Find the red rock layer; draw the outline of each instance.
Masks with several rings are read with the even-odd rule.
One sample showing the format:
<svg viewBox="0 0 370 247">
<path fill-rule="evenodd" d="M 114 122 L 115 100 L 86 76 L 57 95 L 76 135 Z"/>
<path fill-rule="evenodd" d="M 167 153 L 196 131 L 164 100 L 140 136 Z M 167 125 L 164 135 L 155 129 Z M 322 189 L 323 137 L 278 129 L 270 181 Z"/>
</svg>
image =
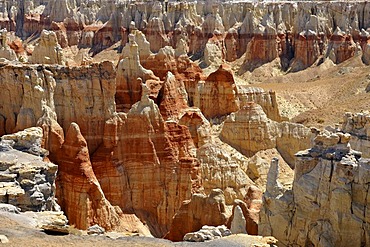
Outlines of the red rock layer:
<svg viewBox="0 0 370 247">
<path fill-rule="evenodd" d="M 198 163 L 195 157 L 195 148 L 187 127 L 172 122 L 168 123 L 164 122 L 157 106 L 147 96 L 143 96 L 140 102 L 134 105 L 127 115 L 121 113 L 121 117 L 109 122 L 110 127 L 105 128 L 114 132 L 107 135 L 104 146 L 100 147 L 93 158 L 93 166 L 105 194 L 112 203 L 120 206 L 124 212 L 133 212 L 148 225 L 153 235 L 160 237 L 167 232 L 173 216 L 183 201 L 190 198 L 192 192 L 197 190 L 201 184 L 198 175 Z M 106 157 L 111 156 L 110 162 Z"/>
<path fill-rule="evenodd" d="M 92 225 L 97 224 L 103 227 L 107 230 L 113 229 L 120 224 L 120 209 L 112 206 L 106 199 L 95 176 L 89 157 L 89 153 L 86 141 L 83 137 L 77 124 L 72 123 L 67 132 L 65 140 L 57 156 L 56 161 L 58 165 L 58 172 L 56 182 L 56 195 L 58 202 L 62 209 L 68 217 L 70 225 L 74 225 L 80 229 L 86 229 Z"/>
<path fill-rule="evenodd" d="M 239 109 L 238 103 L 235 96 L 236 94 L 236 87 L 232 73 L 230 69 L 227 65 L 221 65 L 218 70 L 210 74 L 206 80 L 202 89 L 199 94 L 199 102 L 195 105 L 200 108 L 205 117 L 212 118 L 221 117 L 236 111 Z"/>
</svg>

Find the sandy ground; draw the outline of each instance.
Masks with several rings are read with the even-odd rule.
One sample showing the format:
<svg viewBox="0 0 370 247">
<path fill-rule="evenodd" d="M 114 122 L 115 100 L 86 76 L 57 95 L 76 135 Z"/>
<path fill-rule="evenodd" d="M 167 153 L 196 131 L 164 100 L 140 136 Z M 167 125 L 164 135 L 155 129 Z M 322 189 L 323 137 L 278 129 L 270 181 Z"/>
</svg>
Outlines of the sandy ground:
<svg viewBox="0 0 370 247">
<path fill-rule="evenodd" d="M 115 246 L 146 247 L 160 247 L 175 246 L 186 247 L 190 246 L 209 247 L 221 247 L 226 246 L 235 247 L 244 246 L 246 247 L 263 242 L 262 238 L 257 236 L 250 236 L 245 234 L 233 235 L 220 239 L 201 243 L 181 242 L 175 243 L 167 240 L 147 237 L 132 236 L 120 237 L 116 239 L 113 239 L 105 235 L 100 236 L 82 235 L 74 235 L 72 234 L 60 236 L 54 235 L 49 235 L 40 230 L 36 229 L 32 224 L 32 221 L 27 216 L 20 214 L 13 214 L 0 212 L 0 235 L 6 235 L 10 243 L 2 244 L 2 246 L 10 246 L 19 247 L 23 246 L 32 247 L 47 247 L 51 246 L 55 247 L 74 246 L 78 247 L 93 246 L 104 246 L 108 247 Z"/>
<path fill-rule="evenodd" d="M 253 77 L 249 77 L 243 81 L 247 84 L 253 84 L 266 90 L 272 90 L 276 92 L 277 97 L 281 114 L 295 122 L 304 124 L 308 126 L 323 127 L 337 123 L 341 124 L 345 112 L 357 112 L 370 110 L 370 93 L 365 93 L 365 88 L 370 82 L 370 67 L 365 65 L 361 62 L 360 57 L 355 57 L 337 65 L 332 64 L 329 60 L 319 66 L 312 67 L 299 72 L 273 76 L 275 75 L 267 76 L 261 81 L 253 81 Z M 273 61 L 270 66 L 265 65 L 266 70 L 269 70 L 277 64 Z M 242 80 L 239 76 L 239 81 Z"/>
</svg>

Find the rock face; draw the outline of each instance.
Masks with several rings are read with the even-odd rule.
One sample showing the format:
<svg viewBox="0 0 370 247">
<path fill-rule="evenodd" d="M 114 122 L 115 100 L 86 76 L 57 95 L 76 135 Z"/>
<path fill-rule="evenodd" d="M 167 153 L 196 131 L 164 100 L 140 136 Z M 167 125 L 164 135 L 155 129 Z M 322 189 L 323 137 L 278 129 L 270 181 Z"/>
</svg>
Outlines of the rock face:
<svg viewBox="0 0 370 247">
<path fill-rule="evenodd" d="M 350 135 L 341 133 L 324 133 L 318 135 L 315 139 L 315 145 L 310 149 L 297 153 L 297 158 L 294 181 L 292 189 L 283 189 L 275 179 L 278 172 L 278 165 L 272 165 L 269 173 L 267 189 L 263 199 L 264 203 L 261 213 L 261 221 L 259 225 L 259 234 L 265 235 L 272 234 L 284 245 L 295 245 L 303 246 L 307 245 L 322 246 L 345 246 L 349 245 L 364 246 L 369 245 L 369 220 L 366 216 L 366 210 L 368 189 L 367 182 L 370 164 L 368 159 L 360 158 L 360 153 L 352 150 L 349 145 Z"/>
<path fill-rule="evenodd" d="M 11 61 L 16 60 L 17 60 L 17 57 L 15 51 L 9 47 L 7 37 L 7 31 L 6 29 L 2 29 L 1 31 L 0 29 L 0 57 Z"/>
<path fill-rule="evenodd" d="M 185 235 L 187 233 L 196 231 L 202 228 L 203 225 L 209 225 L 214 226 L 225 225 L 229 216 L 229 212 L 226 211 L 225 198 L 222 191 L 219 189 L 215 189 L 207 196 L 200 194 L 193 194 L 191 200 L 185 201 L 179 210 L 174 217 L 170 230 L 164 237 L 173 241 L 181 241 Z"/>
<path fill-rule="evenodd" d="M 33 127 L 13 134 L 2 136 L 0 143 L 0 203 L 8 203 L 20 208 L 23 211 L 32 211 L 59 210 L 60 208 L 56 202 L 55 193 L 55 180 L 57 169 L 57 165 L 43 161 L 43 157 L 47 155 L 47 151 L 41 148 L 41 142 L 43 134 L 41 128 L 37 127 Z"/>
<path fill-rule="evenodd" d="M 310 130 L 302 125 L 285 122 L 278 123 L 267 118 L 266 114 L 263 112 L 262 107 L 254 103 L 249 103 L 240 110 L 235 113 L 230 114 L 225 121 L 220 134 L 221 139 L 248 157 L 251 157 L 259 151 L 273 148 L 277 148 L 286 161 L 293 166 L 294 164 L 294 153 L 304 148 L 309 147 L 312 134 Z"/>
<path fill-rule="evenodd" d="M 143 84 L 143 95 L 140 101 L 135 104 L 126 115 L 121 115 L 121 121 L 116 125 L 117 136 L 112 136 L 111 144 L 106 144 L 105 148 L 110 148 L 113 152 L 110 168 L 121 177 L 115 178 L 106 171 L 107 165 L 105 160 L 98 161 L 99 149 L 93 162 L 100 181 L 107 197 L 111 202 L 121 207 L 124 212 L 133 212 L 141 219 L 145 220 L 154 236 L 163 236 L 167 231 L 173 216 L 183 201 L 191 197 L 191 192 L 196 192 L 200 185 L 198 162 L 195 156 L 195 148 L 188 128 L 173 122 L 164 122 L 158 107 L 149 97 L 149 89 Z M 111 190 L 112 186 L 116 186 L 119 191 Z"/>
<path fill-rule="evenodd" d="M 194 105 L 198 107 L 208 119 L 221 118 L 233 112 L 237 111 L 250 102 L 254 102 L 262 106 L 264 111 L 268 117 L 276 121 L 282 121 L 277 104 L 275 92 L 266 92 L 262 89 L 256 87 L 252 87 L 240 85 L 236 85 L 233 74 L 230 67 L 228 65 L 222 64 L 216 71 L 210 74 L 206 80 L 198 83 L 197 90 L 194 99 Z"/>
<path fill-rule="evenodd" d="M 370 113 L 345 113 L 342 129 L 343 132 L 351 134 L 351 138 L 350 143 L 352 148 L 362 152 L 362 157 L 369 158 L 370 156 Z"/>
<path fill-rule="evenodd" d="M 58 187 L 57 192 L 57 197 L 61 207 L 68 217 L 70 224 L 74 224 L 77 228 L 86 229 L 91 225 L 98 224 L 109 230 L 119 226 L 120 222 L 120 214 L 123 212 L 117 207 L 113 207 L 106 198 L 94 173 L 90 160 L 89 153 L 86 141 L 83 137 L 77 124 L 73 122 L 66 133 L 65 140 L 57 157 L 57 163 L 59 168 L 56 183 Z"/>
<path fill-rule="evenodd" d="M 213 73 L 209 75 L 205 82 L 199 85 L 198 86 L 198 95 L 195 100 L 194 105 L 198 107 L 202 111 L 206 118 L 212 118 L 221 117 L 233 112 L 237 111 L 239 107 L 235 94 L 236 94 L 236 87 L 233 76 L 229 68 L 226 67 L 226 65 L 221 65 L 218 70 Z"/>
<path fill-rule="evenodd" d="M 240 200 L 236 199 L 233 206 L 233 213 L 229 219 L 227 226 L 229 226 L 232 233 L 235 234 L 242 233 L 246 233 L 250 235 L 258 235 L 258 229 L 260 208 L 262 207 L 262 191 L 255 186 L 251 185 L 248 189 L 247 193 L 244 198 L 244 200 Z"/>
</svg>

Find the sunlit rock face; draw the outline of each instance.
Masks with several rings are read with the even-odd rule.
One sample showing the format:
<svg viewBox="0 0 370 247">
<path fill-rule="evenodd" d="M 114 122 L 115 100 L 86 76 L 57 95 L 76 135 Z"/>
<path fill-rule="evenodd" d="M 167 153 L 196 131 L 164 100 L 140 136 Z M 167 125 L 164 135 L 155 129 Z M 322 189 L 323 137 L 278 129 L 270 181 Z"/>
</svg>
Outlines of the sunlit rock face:
<svg viewBox="0 0 370 247">
<path fill-rule="evenodd" d="M 349 144 L 350 134 L 323 132 L 315 138 L 313 148 L 296 153 L 297 160 L 295 167 L 295 175 L 292 189 L 284 189 L 276 179 L 280 167 L 275 160 L 269 171 L 266 193 L 263 198 L 264 203 L 261 212 L 261 221 L 259 227 L 259 234 L 264 235 L 272 234 L 285 245 L 296 244 L 301 246 L 308 243 L 318 246 L 345 246 L 349 244 L 367 245 L 369 240 L 369 232 L 366 228 L 370 221 L 366 216 L 366 198 L 368 193 L 367 184 L 370 160 L 362 158 L 360 153 L 351 149 Z"/>
</svg>

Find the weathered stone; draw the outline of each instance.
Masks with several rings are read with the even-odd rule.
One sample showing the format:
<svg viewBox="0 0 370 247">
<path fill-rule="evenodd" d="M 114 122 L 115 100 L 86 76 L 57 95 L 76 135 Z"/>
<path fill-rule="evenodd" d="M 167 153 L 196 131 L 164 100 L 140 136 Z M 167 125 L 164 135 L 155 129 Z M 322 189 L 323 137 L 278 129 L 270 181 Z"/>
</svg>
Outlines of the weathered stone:
<svg viewBox="0 0 370 247">
<path fill-rule="evenodd" d="M 184 241 L 195 242 L 203 242 L 208 240 L 212 240 L 231 235 L 231 234 L 230 230 L 226 228 L 227 227 L 223 225 L 219 226 L 209 226 L 205 225 L 198 231 L 185 234 L 184 238 L 183 239 Z"/>
<path fill-rule="evenodd" d="M 65 62 L 64 59 L 62 50 L 58 42 L 56 34 L 54 32 L 50 31 L 43 30 L 41 34 L 39 42 L 35 47 L 32 53 L 32 58 L 31 56 L 30 61 L 31 63 L 42 64 L 57 64 L 64 65 Z"/>
<path fill-rule="evenodd" d="M 99 235 L 104 233 L 105 231 L 106 230 L 98 225 L 92 225 L 94 226 L 90 226 L 87 230 L 87 233 L 90 235 L 94 234 Z"/>
<path fill-rule="evenodd" d="M 203 225 L 217 226 L 226 224 L 229 214 L 226 210 L 225 199 L 222 190 L 218 189 L 215 189 L 207 196 L 200 194 L 193 194 L 191 200 L 185 201 L 184 202 L 179 210 L 175 215 L 170 229 L 165 238 L 175 241 L 181 241 L 186 233 L 193 232 L 201 229 Z M 205 210 L 206 212 L 202 211 Z"/>
<path fill-rule="evenodd" d="M 296 244 L 301 246 L 310 243 L 316 246 L 331 246 L 366 245 L 368 241 L 368 232 L 360 229 L 369 224 L 369 220 L 364 213 L 366 209 L 366 196 L 368 190 L 365 179 L 369 165 L 369 159 L 359 159 L 359 155 L 348 147 L 348 138 L 343 139 L 339 135 L 323 132 L 316 137 L 315 145 L 305 152 L 298 153 L 295 169 L 295 176 L 292 189 L 285 189 L 276 185 L 275 176 L 276 167 L 270 169 L 273 176 L 269 176 L 271 186 L 267 186 L 267 191 L 264 196 L 264 203 L 261 213 L 261 221 L 259 227 L 259 234 L 266 235 L 273 233 L 276 238 L 284 245 Z"/>
</svg>

